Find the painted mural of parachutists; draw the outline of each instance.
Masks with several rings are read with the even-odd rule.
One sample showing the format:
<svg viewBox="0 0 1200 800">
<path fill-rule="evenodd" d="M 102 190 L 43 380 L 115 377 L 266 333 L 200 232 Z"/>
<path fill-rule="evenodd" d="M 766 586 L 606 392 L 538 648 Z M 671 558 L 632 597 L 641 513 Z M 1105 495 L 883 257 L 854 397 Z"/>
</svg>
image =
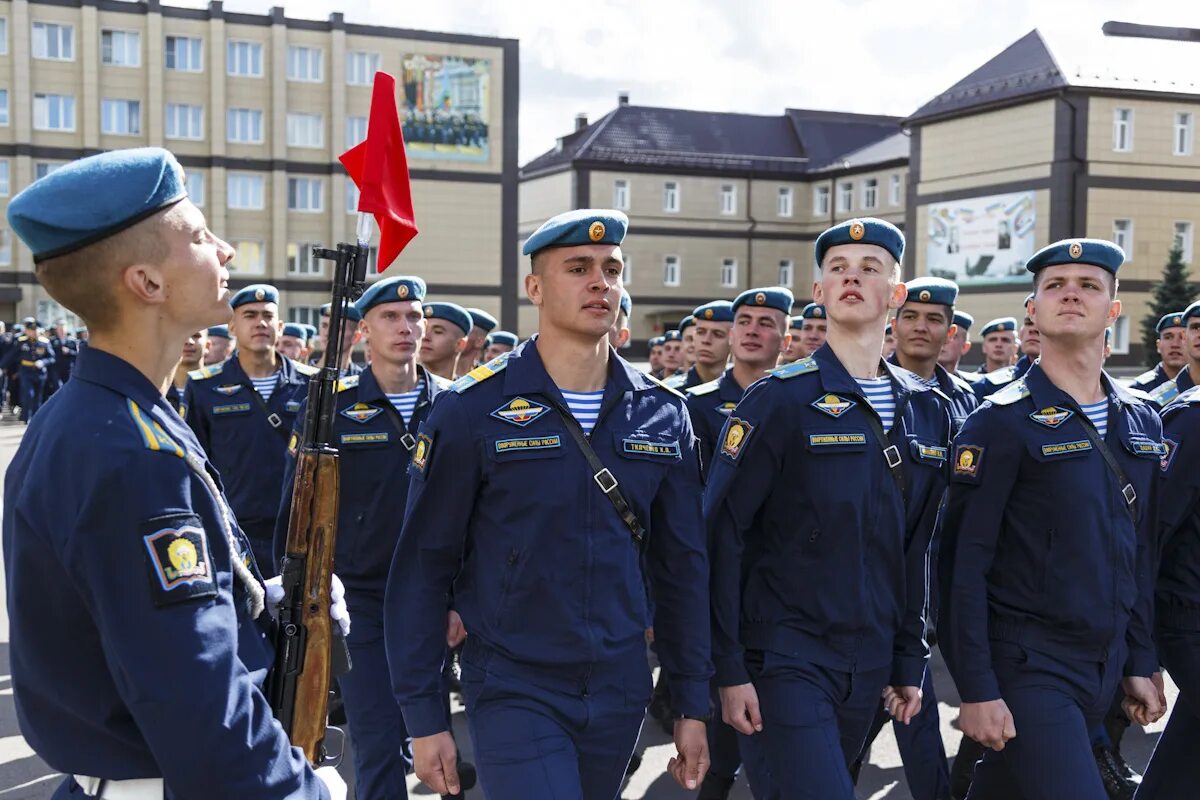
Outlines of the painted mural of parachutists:
<svg viewBox="0 0 1200 800">
<path fill-rule="evenodd" d="M 488 124 L 491 66 L 488 60 L 435 55 L 409 54 L 403 59 L 403 83 L 406 107 L 403 130 L 409 156 L 415 158 L 445 159 L 486 162 L 490 159 L 490 145 Z"/>
</svg>

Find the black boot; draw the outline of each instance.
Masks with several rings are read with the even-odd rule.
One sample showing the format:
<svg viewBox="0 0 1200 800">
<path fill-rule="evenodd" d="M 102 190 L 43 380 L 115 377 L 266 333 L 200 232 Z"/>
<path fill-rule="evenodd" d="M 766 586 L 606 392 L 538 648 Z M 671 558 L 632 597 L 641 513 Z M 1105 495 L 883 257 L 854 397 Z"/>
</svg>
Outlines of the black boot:
<svg viewBox="0 0 1200 800">
<path fill-rule="evenodd" d="M 735 778 L 723 778 L 708 772 L 701 785 L 696 800 L 728 800 Z"/>
<path fill-rule="evenodd" d="M 1103 745 L 1094 745 L 1093 751 L 1102 781 L 1106 792 L 1111 800 L 1132 800 L 1139 785 L 1124 774 L 1117 757 L 1111 749 Z M 1126 764 L 1125 769 L 1131 771 Z"/>
</svg>

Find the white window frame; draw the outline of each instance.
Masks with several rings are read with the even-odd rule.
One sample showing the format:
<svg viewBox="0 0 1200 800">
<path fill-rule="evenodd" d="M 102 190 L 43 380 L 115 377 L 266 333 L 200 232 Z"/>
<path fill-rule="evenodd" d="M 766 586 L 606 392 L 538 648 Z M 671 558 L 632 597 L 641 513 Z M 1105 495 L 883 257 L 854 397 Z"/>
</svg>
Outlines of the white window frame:
<svg viewBox="0 0 1200 800">
<path fill-rule="evenodd" d="M 780 186 L 777 190 L 777 201 L 776 212 L 777 216 L 784 218 L 791 218 L 794 214 L 794 188 L 790 186 Z"/>
<path fill-rule="evenodd" d="M 730 184 L 721 184 L 719 192 L 719 211 L 721 215 L 735 215 L 737 212 L 737 188 L 736 184 L 728 183 Z"/>
<path fill-rule="evenodd" d="M 628 287 L 633 280 L 633 274 L 632 257 L 629 253 L 622 251 L 622 258 L 623 262 L 622 281 L 623 286 Z"/>
<path fill-rule="evenodd" d="M 829 185 L 814 186 L 813 195 L 813 212 L 814 216 L 826 216 L 830 214 L 832 198 L 831 197 L 832 191 Z"/>
<path fill-rule="evenodd" d="M 164 69 L 171 71 L 195 73 L 204 72 L 204 54 L 203 39 L 199 37 L 176 35 L 167 35 L 164 40 Z M 178 46 L 186 42 L 185 64 L 180 66 Z M 169 65 L 168 59 L 173 57 L 175 61 L 174 66 Z M 171 47 L 173 42 L 176 47 Z"/>
<path fill-rule="evenodd" d="M 324 145 L 324 120 L 322 114 L 306 112 L 288 112 L 286 120 L 287 147 L 314 149 L 322 149 Z M 315 140 L 310 135 L 315 133 Z"/>
<path fill-rule="evenodd" d="M 1130 320 L 1128 316 L 1123 315 L 1118 317 L 1113 326 L 1112 345 L 1111 353 L 1115 355 L 1129 354 L 1130 340 L 1129 332 L 1130 330 Z"/>
<path fill-rule="evenodd" d="M 56 171 L 64 166 L 66 162 L 37 161 L 33 163 L 33 172 L 34 180 L 37 180 Z"/>
<path fill-rule="evenodd" d="M 356 184 L 348 177 L 345 181 L 346 208 L 345 209 L 347 214 L 356 215 L 358 211 L 357 207 L 360 195 L 360 192 Z"/>
<path fill-rule="evenodd" d="M 225 265 L 227 270 L 234 276 L 256 276 L 265 274 L 265 264 L 266 260 L 265 243 L 262 239 L 243 239 L 230 242 L 236 252 L 234 259 Z M 258 259 L 247 264 L 241 255 L 248 252 L 256 252 Z"/>
<path fill-rule="evenodd" d="M 9 104 L 9 90 L 6 88 L 0 88 L 0 126 L 7 127 L 10 121 Z"/>
<path fill-rule="evenodd" d="M 121 136 L 142 136 L 141 114 L 142 105 L 140 100 L 136 100 L 120 98 L 101 98 L 101 131 L 102 135 Z M 110 126 L 109 122 L 123 121 L 125 125 Z"/>
<path fill-rule="evenodd" d="M 0 265 L 9 267 L 12 263 L 12 235 L 10 231 L 6 229 L 0 229 Z"/>
<path fill-rule="evenodd" d="M 302 242 L 288 242 L 286 250 L 287 274 L 302 277 L 323 277 L 325 271 L 324 260 L 314 258 L 312 254 L 313 247 L 324 247 L 321 242 L 300 241 Z"/>
<path fill-rule="evenodd" d="M 677 287 L 681 285 L 682 271 L 682 264 L 679 255 L 665 255 L 663 259 L 663 285 L 667 287 Z"/>
<path fill-rule="evenodd" d="M 1125 253 L 1127 262 L 1131 262 L 1133 258 L 1134 234 L 1134 224 L 1132 219 L 1114 219 L 1112 228 L 1113 230 L 1113 243 L 1117 244 Z"/>
<path fill-rule="evenodd" d="M 265 49 L 263 43 L 251 40 L 229 39 L 226 43 L 226 74 L 230 77 L 238 77 L 261 78 L 264 74 L 264 65 Z M 257 54 L 257 65 L 254 63 Z"/>
<path fill-rule="evenodd" d="M 795 263 L 793 259 L 780 259 L 778 271 L 778 285 L 787 288 L 792 288 L 794 282 L 795 268 Z"/>
<path fill-rule="evenodd" d="M 630 200 L 629 181 L 626 179 L 614 179 L 613 190 L 613 208 L 622 211 L 628 211 L 630 208 Z"/>
<path fill-rule="evenodd" d="M 31 37 L 31 52 L 32 58 L 40 60 L 63 61 L 70 62 L 75 60 L 74 35 L 74 24 L 53 21 L 44 21 L 36 20 L 32 22 Z M 50 34 L 55 33 L 55 49 L 58 55 L 49 55 L 50 49 Z"/>
<path fill-rule="evenodd" d="M 354 86 L 372 86 L 374 73 L 380 69 L 381 63 L 381 56 L 378 52 L 364 51 L 346 51 L 346 84 Z M 364 71 L 369 74 L 362 75 L 358 74 Z M 360 59 L 365 63 L 357 63 Z"/>
<path fill-rule="evenodd" d="M 287 321 L 290 323 L 298 323 L 310 325 L 314 327 L 319 327 L 320 313 L 320 308 L 315 306 L 299 306 L 289 305 L 287 308 Z"/>
<path fill-rule="evenodd" d="M 36 93 L 33 97 L 33 124 L 34 130 L 60 132 L 74 132 L 76 128 L 75 100 L 74 95 L 43 93 Z M 55 98 L 60 104 L 59 114 L 60 118 L 67 116 L 70 120 L 70 127 L 50 127 L 50 106 L 51 98 Z M 66 105 L 62 105 L 65 101 L 69 101 Z"/>
<path fill-rule="evenodd" d="M 730 257 L 725 257 L 721 259 L 719 279 L 719 285 L 723 288 L 736 288 L 738 275 L 738 259 Z"/>
<path fill-rule="evenodd" d="M 1113 152 L 1132 152 L 1134 145 L 1134 132 L 1135 116 L 1134 109 L 1129 107 L 1116 107 L 1113 111 L 1113 135 L 1112 148 Z M 1122 119 L 1122 112 L 1127 112 L 1128 119 Z"/>
<path fill-rule="evenodd" d="M 262 144 L 264 140 L 264 115 L 261 109 L 234 107 L 227 109 L 226 134 L 227 142 L 237 144 Z M 243 133 L 248 134 L 250 138 L 239 138 Z M 255 127 L 257 127 L 257 138 L 253 137 Z M 241 130 L 246 127 L 250 130 Z"/>
<path fill-rule="evenodd" d="M 366 140 L 368 131 L 368 117 L 364 116 L 347 116 L 345 122 L 345 138 L 344 147 L 351 148 Z"/>
<path fill-rule="evenodd" d="M 294 82 L 319 83 L 323 81 L 323 48 L 304 45 L 289 45 L 287 49 L 287 79 Z"/>
<path fill-rule="evenodd" d="M 1173 234 L 1172 249 L 1177 242 L 1181 243 L 1182 259 L 1185 264 L 1192 264 L 1194 255 L 1194 238 L 1195 224 L 1189 220 L 1177 220 L 1173 222 Z M 1183 225 L 1183 231 L 1179 230 Z"/>
<path fill-rule="evenodd" d="M 901 175 L 897 173 L 889 176 L 889 202 L 891 206 L 900 206 L 902 203 L 902 182 Z"/>
<path fill-rule="evenodd" d="M 107 66 L 127 68 L 137 68 L 141 67 L 140 31 L 115 28 L 102 28 L 101 33 L 101 63 Z M 127 61 L 114 59 L 120 48 L 123 57 L 130 55 L 132 50 L 132 61 Z M 108 49 L 110 58 L 105 60 L 105 36 L 109 38 Z M 121 48 L 117 46 L 118 38 L 121 42 Z"/>
<path fill-rule="evenodd" d="M 854 181 L 839 181 L 837 188 L 837 209 L 838 213 L 847 213 L 853 210 L 854 186 Z"/>
<path fill-rule="evenodd" d="M 666 181 L 663 185 L 663 211 L 667 213 L 679 213 L 681 204 L 680 189 L 680 185 L 678 181 Z"/>
<path fill-rule="evenodd" d="M 878 178 L 868 178 L 863 180 L 862 187 L 862 210 L 873 210 L 878 207 L 879 201 Z"/>
<path fill-rule="evenodd" d="M 322 178 L 313 176 L 289 176 L 287 180 L 288 208 L 289 212 L 318 214 L 324 212 L 324 182 Z"/>
<path fill-rule="evenodd" d="M 235 210 L 263 210 L 265 206 L 265 178 L 263 174 L 240 172 L 227 172 L 227 208 Z"/>
<path fill-rule="evenodd" d="M 167 139 L 190 140 L 197 141 L 205 138 L 204 117 L 204 107 L 201 105 L 166 103 L 164 114 L 164 134 Z M 185 122 L 186 133 L 181 133 L 179 122 Z M 194 127 L 195 133 L 191 135 Z"/>
<path fill-rule="evenodd" d="M 0 55 L 8 55 L 8 18 L 0 15 Z"/>
<path fill-rule="evenodd" d="M 206 175 L 202 172 L 186 172 L 186 186 L 189 200 L 198 207 L 204 207 L 206 200 Z"/>
<path fill-rule="evenodd" d="M 1195 113 L 1188 111 L 1176 111 L 1175 115 L 1173 143 L 1173 154 L 1177 156 L 1190 156 L 1193 151 Z"/>
</svg>

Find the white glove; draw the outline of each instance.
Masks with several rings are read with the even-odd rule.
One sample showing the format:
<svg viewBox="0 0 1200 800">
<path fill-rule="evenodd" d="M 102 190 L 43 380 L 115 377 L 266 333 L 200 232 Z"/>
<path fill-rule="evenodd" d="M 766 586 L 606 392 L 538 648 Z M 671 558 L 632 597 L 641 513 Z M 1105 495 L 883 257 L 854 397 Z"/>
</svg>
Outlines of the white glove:
<svg viewBox="0 0 1200 800">
<path fill-rule="evenodd" d="M 35 361 L 35 366 L 39 369 L 43 369 L 44 367 L 44 361 L 39 359 Z"/>
<path fill-rule="evenodd" d="M 331 766 L 317 768 L 315 771 L 316 776 L 324 783 L 329 792 L 331 800 L 346 800 L 348 793 L 347 785 L 335 768 Z"/>
<path fill-rule="evenodd" d="M 345 592 L 343 584 L 334 573 L 332 579 L 330 618 L 337 622 L 344 638 L 349 636 L 351 626 L 351 622 L 345 598 Z M 283 600 L 285 592 L 282 586 L 282 576 L 276 576 L 265 581 L 265 604 L 273 619 L 277 619 L 279 606 Z"/>
</svg>

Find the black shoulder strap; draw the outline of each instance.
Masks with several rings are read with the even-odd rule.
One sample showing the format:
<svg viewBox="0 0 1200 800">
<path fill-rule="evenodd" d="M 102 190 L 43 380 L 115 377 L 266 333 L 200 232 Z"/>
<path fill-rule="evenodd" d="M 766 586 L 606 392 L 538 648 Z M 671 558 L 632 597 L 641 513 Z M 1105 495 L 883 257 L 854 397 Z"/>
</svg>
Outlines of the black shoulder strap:
<svg viewBox="0 0 1200 800">
<path fill-rule="evenodd" d="M 253 384 L 253 380 L 247 377 L 250 383 L 249 385 L 250 393 L 266 416 L 268 423 L 276 433 L 286 442 L 290 442 L 291 432 L 285 425 L 283 420 L 278 413 L 272 412 L 267 402 L 259 393 Z M 279 391 L 282 387 L 277 385 L 274 391 Z"/>
<path fill-rule="evenodd" d="M 902 497 L 902 501 L 907 502 L 906 486 L 902 460 L 899 448 L 890 442 L 879 418 L 873 409 L 865 409 L 865 415 L 871 428 L 872 432 L 883 452 L 884 457 Z"/>
<path fill-rule="evenodd" d="M 1080 417 L 1085 432 L 1092 444 L 1101 455 L 1117 480 L 1126 503 L 1126 507 L 1136 525 L 1137 520 L 1136 501 L 1136 493 L 1129 479 L 1089 418 L 1081 412 Z"/>
</svg>

